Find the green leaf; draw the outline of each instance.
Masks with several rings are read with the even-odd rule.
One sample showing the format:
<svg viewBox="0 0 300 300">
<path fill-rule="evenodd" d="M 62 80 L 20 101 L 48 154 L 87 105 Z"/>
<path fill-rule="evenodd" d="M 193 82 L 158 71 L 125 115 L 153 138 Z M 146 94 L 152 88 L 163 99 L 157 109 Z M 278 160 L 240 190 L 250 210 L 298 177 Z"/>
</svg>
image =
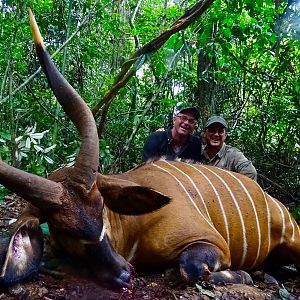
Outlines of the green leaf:
<svg viewBox="0 0 300 300">
<path fill-rule="evenodd" d="M 196 287 L 200 293 L 200 294 L 205 295 L 211 297 L 215 297 L 215 293 L 214 293 L 211 291 L 203 288 L 201 285 L 197 284 L 196 283 Z"/>
<path fill-rule="evenodd" d="M 144 54 L 139 57 L 138 58 L 135 62 L 133 66 L 133 67 L 136 71 L 141 68 L 144 63 L 145 63 L 147 57 L 148 56 Z"/>
<path fill-rule="evenodd" d="M 44 156 L 44 159 L 48 162 L 46 163 L 52 164 L 55 162 L 49 157 L 48 156 Z"/>
<path fill-rule="evenodd" d="M 50 235 L 49 228 L 47 223 L 44 223 L 40 225 L 40 227 L 42 230 L 43 234 L 49 236 Z"/>
<path fill-rule="evenodd" d="M 280 288 L 282 289 L 279 289 L 279 294 L 281 298 L 281 299 L 286 300 L 297 300 L 297 298 L 293 296 L 293 295 L 284 288 Z"/>
</svg>

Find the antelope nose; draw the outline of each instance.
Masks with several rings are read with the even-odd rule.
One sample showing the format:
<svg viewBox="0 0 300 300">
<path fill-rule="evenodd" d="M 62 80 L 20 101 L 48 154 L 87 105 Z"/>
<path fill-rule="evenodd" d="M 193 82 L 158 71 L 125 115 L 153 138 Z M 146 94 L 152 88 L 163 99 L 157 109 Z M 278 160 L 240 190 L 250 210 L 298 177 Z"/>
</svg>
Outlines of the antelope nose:
<svg viewBox="0 0 300 300">
<path fill-rule="evenodd" d="M 131 276 L 130 272 L 124 270 L 124 272 L 123 270 L 117 280 L 118 284 L 124 288 L 130 289 L 131 287 Z"/>
<path fill-rule="evenodd" d="M 131 273 L 129 271 L 125 271 L 125 270 L 121 273 L 120 278 L 123 282 L 128 282 L 128 284 L 131 280 Z"/>
</svg>

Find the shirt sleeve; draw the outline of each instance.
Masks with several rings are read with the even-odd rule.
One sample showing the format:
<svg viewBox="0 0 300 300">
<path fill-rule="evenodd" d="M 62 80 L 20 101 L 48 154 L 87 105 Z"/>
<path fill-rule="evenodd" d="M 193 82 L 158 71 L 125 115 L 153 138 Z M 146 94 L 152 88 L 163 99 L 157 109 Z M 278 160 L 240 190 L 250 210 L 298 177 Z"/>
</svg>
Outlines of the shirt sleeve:
<svg viewBox="0 0 300 300">
<path fill-rule="evenodd" d="M 154 133 L 152 133 L 146 140 L 143 147 L 142 157 L 142 161 L 146 161 L 149 159 L 153 158 L 157 158 L 161 156 L 160 151 L 161 143 L 159 137 Z"/>
<path fill-rule="evenodd" d="M 234 154 L 234 171 L 235 171 L 249 177 L 250 178 L 256 181 L 257 179 L 257 172 L 251 161 L 246 158 L 242 152 L 236 149 L 233 154 Z"/>
</svg>

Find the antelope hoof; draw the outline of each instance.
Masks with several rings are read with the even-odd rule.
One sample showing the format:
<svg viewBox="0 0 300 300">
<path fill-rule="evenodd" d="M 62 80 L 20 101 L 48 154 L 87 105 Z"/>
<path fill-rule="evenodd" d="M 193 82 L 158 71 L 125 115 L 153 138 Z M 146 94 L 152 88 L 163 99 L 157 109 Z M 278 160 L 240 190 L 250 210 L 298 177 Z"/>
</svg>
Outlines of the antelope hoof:
<svg viewBox="0 0 300 300">
<path fill-rule="evenodd" d="M 193 244 L 186 248 L 181 254 L 179 258 L 179 262 L 180 272 L 183 279 L 187 282 L 193 284 L 197 283 L 199 280 L 204 281 L 209 281 L 212 271 L 218 269 L 221 264 L 220 261 L 221 253 L 219 249 L 215 246 L 211 244 L 205 243 L 196 243 L 198 244 Z"/>
<path fill-rule="evenodd" d="M 225 270 L 224 271 L 214 272 L 212 272 L 208 278 L 208 281 L 212 283 L 217 285 L 236 284 L 240 284 L 253 285 L 253 281 L 250 275 L 246 272 L 242 270 L 237 271 Z"/>
</svg>

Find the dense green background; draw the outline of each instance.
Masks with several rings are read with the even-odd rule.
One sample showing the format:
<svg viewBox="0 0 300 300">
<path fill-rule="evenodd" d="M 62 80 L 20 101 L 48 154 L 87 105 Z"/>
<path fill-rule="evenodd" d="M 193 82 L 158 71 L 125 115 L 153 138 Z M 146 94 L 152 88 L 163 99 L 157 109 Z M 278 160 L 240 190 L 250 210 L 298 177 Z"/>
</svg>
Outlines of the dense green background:
<svg viewBox="0 0 300 300">
<path fill-rule="evenodd" d="M 118 94 L 110 107 L 105 129 L 100 141 L 100 169 L 106 173 L 125 171 L 140 163 L 143 141 L 149 133 L 159 128 L 168 126 L 171 111 L 175 103 L 184 100 L 198 107 L 201 113 L 198 135 L 208 115 L 221 113 L 230 125 L 229 143 L 242 149 L 253 162 L 259 173 L 281 186 L 281 190 L 265 180 L 259 180 L 262 187 L 289 205 L 299 203 L 300 187 L 299 163 L 300 155 L 299 127 L 300 71 L 299 57 L 300 51 L 300 9 L 296 1 L 270 1 L 250 0 L 238 1 L 216 0 L 204 16 L 200 18 L 185 30 L 173 35 L 157 52 L 142 57 L 137 65 L 139 69 L 129 82 Z M 31 7 L 36 17 L 50 54 L 57 52 L 54 58 L 60 70 L 82 96 L 91 108 L 100 102 L 102 97 L 110 88 L 123 63 L 139 48 L 163 32 L 196 1 L 123 0 L 75 1 L 45 1 L 1 1 L 0 28 L 0 71 L 1 75 L 0 100 L 0 154 L 2 159 L 12 165 L 43 176 L 66 163 L 72 163 L 79 144 L 77 133 L 56 102 L 43 74 L 34 75 L 39 66 L 34 52 L 28 20 L 27 8 Z"/>
</svg>

